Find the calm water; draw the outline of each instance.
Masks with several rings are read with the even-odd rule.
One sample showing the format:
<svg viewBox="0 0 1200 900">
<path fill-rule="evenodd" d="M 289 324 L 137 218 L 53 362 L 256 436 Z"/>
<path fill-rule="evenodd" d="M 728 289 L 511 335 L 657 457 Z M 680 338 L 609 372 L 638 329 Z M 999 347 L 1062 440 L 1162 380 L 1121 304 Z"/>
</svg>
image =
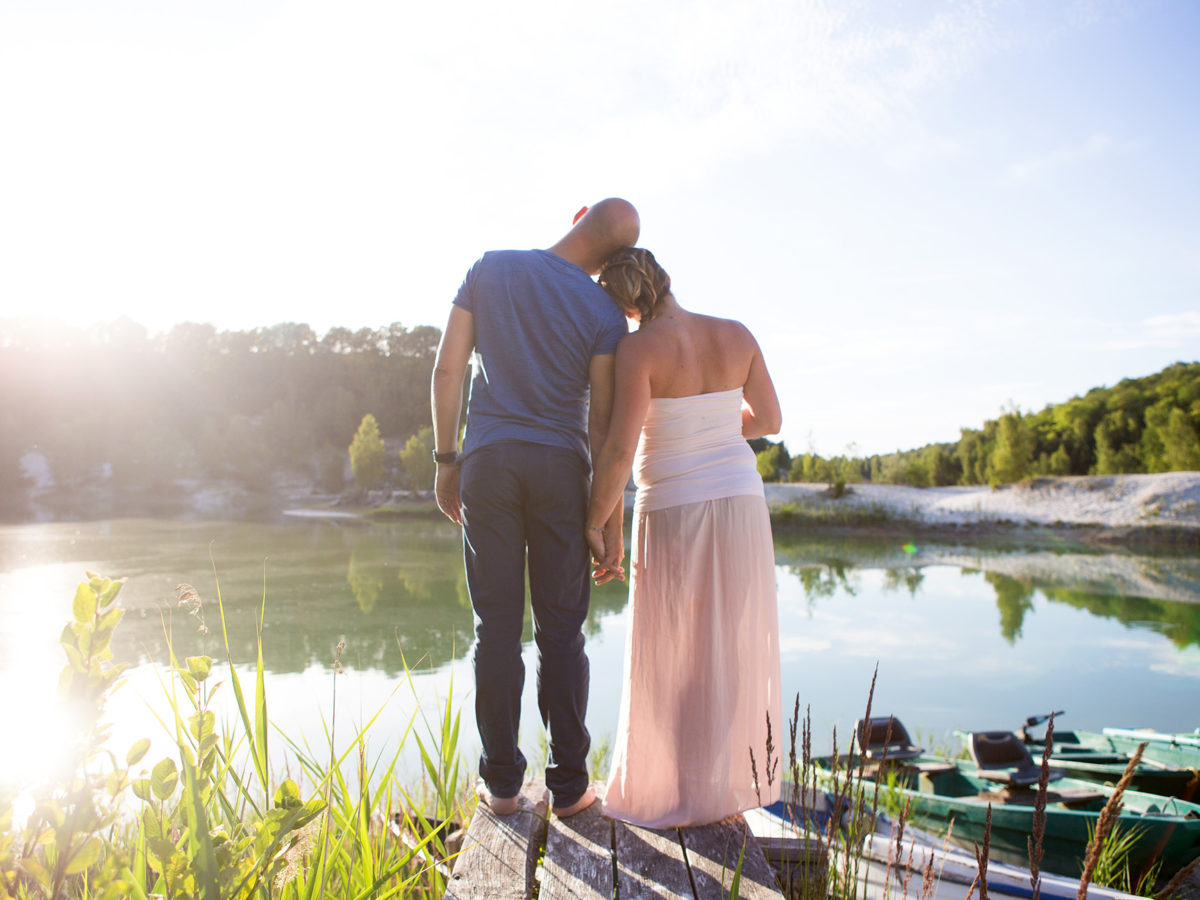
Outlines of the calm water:
<svg viewBox="0 0 1200 900">
<path fill-rule="evenodd" d="M 120 598 L 128 612 L 114 639 L 115 657 L 133 665 L 109 708 L 119 749 L 146 735 L 168 744 L 154 713 L 165 709 L 162 684 L 170 632 L 178 657 L 203 653 L 225 661 L 216 593 L 224 602 L 233 660 L 252 691 L 255 621 L 265 597 L 264 650 L 270 718 L 287 734 L 322 746 L 332 704 L 334 647 L 345 638 L 344 674 L 336 677 L 338 743 L 373 714 L 371 749 L 389 755 L 415 712 L 432 709 L 452 691 L 462 702 L 464 751 L 473 765 L 476 748 L 470 699 L 472 619 L 461 566 L 459 532 L 447 523 L 427 521 L 372 525 L 297 520 L 272 524 L 117 520 L 0 527 L 0 690 L 9 729 L 23 724 L 46 741 L 0 741 L 0 771 L 13 778 L 31 777 L 44 762 L 54 734 L 55 684 L 64 659 L 56 642 L 85 569 L 129 578 Z M 939 544 L 912 546 L 903 535 L 894 540 L 836 541 L 780 536 L 776 544 L 784 697 L 810 706 L 819 745 L 835 726 L 844 735 L 863 709 L 874 666 L 880 666 L 874 711 L 894 713 L 926 740 L 945 745 L 954 729 L 1016 728 L 1027 714 L 1064 708 L 1063 727 L 1144 726 L 1188 732 L 1200 725 L 1200 562 L 1189 557 Z M 586 628 L 592 671 L 589 723 L 595 742 L 606 741 L 616 724 L 626 626 L 624 585 L 597 588 Z M 528 645 L 522 743 L 531 759 L 540 754 L 531 649 Z M 204 622 L 177 609 L 175 587 L 191 583 L 202 597 Z M 225 714 L 232 717 L 232 691 L 225 690 Z"/>
</svg>

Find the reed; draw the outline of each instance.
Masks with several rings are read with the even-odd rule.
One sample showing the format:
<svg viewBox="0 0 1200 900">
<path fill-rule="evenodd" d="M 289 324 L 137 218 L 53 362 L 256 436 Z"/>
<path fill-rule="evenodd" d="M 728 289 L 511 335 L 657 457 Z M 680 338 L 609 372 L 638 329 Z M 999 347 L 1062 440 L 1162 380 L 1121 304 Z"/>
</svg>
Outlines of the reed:
<svg viewBox="0 0 1200 900">
<path fill-rule="evenodd" d="M 1200 868 L 1200 856 L 1178 871 L 1168 882 L 1161 891 L 1154 895 L 1155 900 L 1170 900 L 1181 894 L 1184 883 L 1190 879 Z"/>
<path fill-rule="evenodd" d="M 1053 748 L 1054 724 L 1055 712 L 1050 712 L 1044 739 L 1045 744 L 1041 760 L 1031 834 L 1028 840 L 1028 850 L 1030 870 L 1031 900 L 1040 900 L 1041 890 L 1040 864 L 1044 856 L 1044 840 L 1046 821 L 1046 808 L 1050 769 L 1050 759 Z"/>
<path fill-rule="evenodd" d="M 987 900 L 988 896 L 987 879 L 992 820 L 992 806 L 989 802 L 987 807 L 983 842 L 981 846 L 977 844 L 974 848 L 978 867 L 978 883 L 980 900 Z"/>
<path fill-rule="evenodd" d="M 1087 889 L 1100 862 L 1105 845 L 1120 812 L 1124 793 L 1132 779 L 1139 764 L 1147 744 L 1143 742 L 1137 748 L 1130 758 L 1125 770 L 1097 819 L 1096 827 L 1086 852 L 1083 872 L 1077 894 L 1077 900 L 1086 900 Z"/>
<path fill-rule="evenodd" d="M 782 864 L 779 875 L 785 894 L 794 900 L 856 900 L 868 890 L 865 879 L 873 860 L 864 848 L 864 841 L 877 832 L 880 797 L 879 777 L 867 781 L 867 758 L 858 735 L 852 735 L 846 753 L 839 752 L 837 728 L 832 731 L 832 752 L 828 769 L 817 763 L 812 754 L 811 706 L 801 715 L 798 695 L 789 721 L 786 772 L 792 785 L 784 799 L 792 813 L 795 830 L 819 850 L 820 861 L 815 865 Z M 921 873 L 921 898 L 928 898 L 935 891 L 940 877 L 931 854 L 916 862 L 913 841 L 904 847 L 904 830 L 912 808 L 903 803 L 892 826 L 884 882 L 885 897 L 890 894 L 893 878 L 906 897 L 915 874 Z M 868 691 L 864 720 L 870 720 L 878 674 L 877 666 Z M 828 803 L 828 821 L 820 808 L 822 802 Z M 879 766 L 886 768 L 886 753 Z"/>
</svg>

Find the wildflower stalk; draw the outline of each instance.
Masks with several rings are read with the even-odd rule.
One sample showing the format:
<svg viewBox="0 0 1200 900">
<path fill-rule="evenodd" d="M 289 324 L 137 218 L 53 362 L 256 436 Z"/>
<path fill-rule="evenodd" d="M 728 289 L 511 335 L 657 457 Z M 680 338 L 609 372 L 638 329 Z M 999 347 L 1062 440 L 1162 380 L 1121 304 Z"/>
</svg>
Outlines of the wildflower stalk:
<svg viewBox="0 0 1200 900">
<path fill-rule="evenodd" d="M 1040 900 L 1041 883 L 1040 865 L 1044 855 L 1044 838 L 1046 822 L 1046 809 L 1051 756 L 1053 747 L 1055 712 L 1050 712 L 1044 740 L 1045 744 L 1042 756 L 1033 819 L 1031 835 L 1028 839 L 1028 850 L 1030 865 L 1030 881 L 1032 892 L 1031 900 Z"/>
</svg>

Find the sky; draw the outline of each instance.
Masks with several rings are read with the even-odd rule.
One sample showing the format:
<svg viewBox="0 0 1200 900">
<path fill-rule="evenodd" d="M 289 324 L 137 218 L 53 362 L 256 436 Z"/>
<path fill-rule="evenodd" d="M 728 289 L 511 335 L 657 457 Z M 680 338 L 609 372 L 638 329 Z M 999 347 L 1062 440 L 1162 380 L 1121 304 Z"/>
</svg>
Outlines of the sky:
<svg viewBox="0 0 1200 900">
<path fill-rule="evenodd" d="M 0 318 L 35 315 L 77 326 L 127 317 L 159 333 L 184 320 L 241 330 L 292 320 L 315 328 L 442 324 L 468 265 L 487 249 L 552 245 L 580 206 L 614 194 L 631 200 L 642 214 L 641 244 L 655 251 L 685 309 L 742 320 L 757 336 L 782 400 L 785 439 L 792 451 L 881 453 L 955 439 L 1012 403 L 1027 411 L 1200 354 L 1200 5 L 1186 0 L 913 0 L 909 2 L 510 2 L 171 0 L 85 2 L 5 0 L 0 4 Z"/>
</svg>

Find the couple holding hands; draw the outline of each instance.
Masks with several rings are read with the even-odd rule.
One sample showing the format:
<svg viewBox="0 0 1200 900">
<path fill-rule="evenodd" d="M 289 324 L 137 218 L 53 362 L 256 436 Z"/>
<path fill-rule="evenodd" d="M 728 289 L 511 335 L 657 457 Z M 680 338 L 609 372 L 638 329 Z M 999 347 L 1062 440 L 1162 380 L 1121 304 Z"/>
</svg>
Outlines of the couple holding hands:
<svg viewBox="0 0 1200 900">
<path fill-rule="evenodd" d="M 515 811 L 527 764 L 517 742 L 524 673 L 521 640 L 528 578 L 537 653 L 537 698 L 550 743 L 545 779 L 556 815 L 571 816 L 595 802 L 586 763 L 591 740 L 585 722 L 590 677 L 582 630 L 592 584 L 624 577 L 624 491 L 631 469 L 637 488 L 632 525 L 629 626 L 619 720 L 604 798 L 604 814 L 647 827 L 700 825 L 776 800 L 779 787 L 756 784 L 751 750 L 763 761 L 769 720 L 780 724 L 780 675 L 773 545 L 763 487 L 748 440 L 780 430 L 779 402 L 755 338 L 738 322 L 688 312 L 677 303 L 669 277 L 648 250 L 634 248 L 641 228 L 637 212 L 627 201 L 612 197 L 580 211 L 568 233 L 546 250 L 486 252 L 470 269 L 456 297 L 439 347 L 432 380 L 437 503 L 463 529 L 467 583 L 475 615 L 476 716 L 481 739 L 480 796 L 501 816 Z M 462 452 L 456 451 L 465 374 L 473 364 Z"/>
</svg>

